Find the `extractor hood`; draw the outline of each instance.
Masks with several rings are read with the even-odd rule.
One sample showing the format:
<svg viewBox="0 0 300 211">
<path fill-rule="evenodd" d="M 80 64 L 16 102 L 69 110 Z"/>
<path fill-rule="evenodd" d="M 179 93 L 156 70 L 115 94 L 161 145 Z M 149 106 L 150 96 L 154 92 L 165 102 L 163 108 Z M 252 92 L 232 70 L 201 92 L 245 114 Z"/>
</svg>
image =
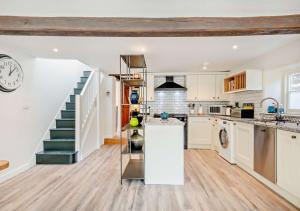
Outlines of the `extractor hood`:
<svg viewBox="0 0 300 211">
<path fill-rule="evenodd" d="M 171 91 L 180 90 L 184 91 L 188 89 L 174 82 L 174 77 L 172 76 L 166 76 L 166 82 L 156 88 L 155 87 L 155 91 Z"/>
</svg>

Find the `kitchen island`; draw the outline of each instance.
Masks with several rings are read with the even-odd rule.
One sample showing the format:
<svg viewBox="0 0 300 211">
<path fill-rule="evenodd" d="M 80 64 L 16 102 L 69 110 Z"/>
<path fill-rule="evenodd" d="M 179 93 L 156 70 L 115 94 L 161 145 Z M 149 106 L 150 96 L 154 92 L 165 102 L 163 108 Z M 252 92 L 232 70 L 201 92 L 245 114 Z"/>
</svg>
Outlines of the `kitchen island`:
<svg viewBox="0 0 300 211">
<path fill-rule="evenodd" d="M 166 122 L 158 118 L 152 118 L 147 122 L 145 124 L 145 184 L 157 184 L 180 185 L 184 185 L 184 123 L 174 118 L 169 118 Z"/>
</svg>

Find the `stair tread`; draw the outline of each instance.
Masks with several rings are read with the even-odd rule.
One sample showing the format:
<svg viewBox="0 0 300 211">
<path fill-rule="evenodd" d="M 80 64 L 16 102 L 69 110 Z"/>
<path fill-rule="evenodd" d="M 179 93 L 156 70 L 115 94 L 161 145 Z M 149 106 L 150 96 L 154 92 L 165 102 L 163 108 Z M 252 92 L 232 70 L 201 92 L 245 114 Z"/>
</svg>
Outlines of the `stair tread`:
<svg viewBox="0 0 300 211">
<path fill-rule="evenodd" d="M 63 142 L 63 141 L 70 142 L 75 142 L 75 139 L 45 139 L 44 141 L 48 142 L 52 141 Z"/>
<path fill-rule="evenodd" d="M 68 130 L 69 131 L 75 131 L 75 128 L 53 128 L 49 130 L 53 130 L 64 131 Z"/>
<path fill-rule="evenodd" d="M 49 151 L 41 151 L 35 154 L 40 155 L 46 154 L 49 155 L 72 155 L 76 153 L 76 151 L 56 151 L 53 150 Z"/>
</svg>

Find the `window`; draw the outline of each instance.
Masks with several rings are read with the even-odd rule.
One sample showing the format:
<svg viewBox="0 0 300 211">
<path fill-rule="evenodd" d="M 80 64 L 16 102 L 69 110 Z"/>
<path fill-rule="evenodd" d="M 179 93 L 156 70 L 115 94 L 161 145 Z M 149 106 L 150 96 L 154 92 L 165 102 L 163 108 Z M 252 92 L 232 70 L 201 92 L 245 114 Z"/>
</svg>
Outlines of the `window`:
<svg viewBox="0 0 300 211">
<path fill-rule="evenodd" d="M 300 113 L 300 72 L 292 72 L 294 73 L 289 73 L 287 79 L 287 109 L 288 111 Z"/>
</svg>

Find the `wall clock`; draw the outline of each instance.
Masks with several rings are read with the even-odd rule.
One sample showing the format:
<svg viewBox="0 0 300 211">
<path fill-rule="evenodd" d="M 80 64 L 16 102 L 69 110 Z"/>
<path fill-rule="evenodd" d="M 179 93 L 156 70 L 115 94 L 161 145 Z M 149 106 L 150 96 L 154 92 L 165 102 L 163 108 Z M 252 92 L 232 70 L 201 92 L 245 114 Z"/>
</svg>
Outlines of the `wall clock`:
<svg viewBox="0 0 300 211">
<path fill-rule="evenodd" d="M 4 92 L 11 92 L 15 90 L 20 87 L 23 81 L 23 71 L 19 63 L 8 55 L 0 54 L 0 90 Z"/>
</svg>

